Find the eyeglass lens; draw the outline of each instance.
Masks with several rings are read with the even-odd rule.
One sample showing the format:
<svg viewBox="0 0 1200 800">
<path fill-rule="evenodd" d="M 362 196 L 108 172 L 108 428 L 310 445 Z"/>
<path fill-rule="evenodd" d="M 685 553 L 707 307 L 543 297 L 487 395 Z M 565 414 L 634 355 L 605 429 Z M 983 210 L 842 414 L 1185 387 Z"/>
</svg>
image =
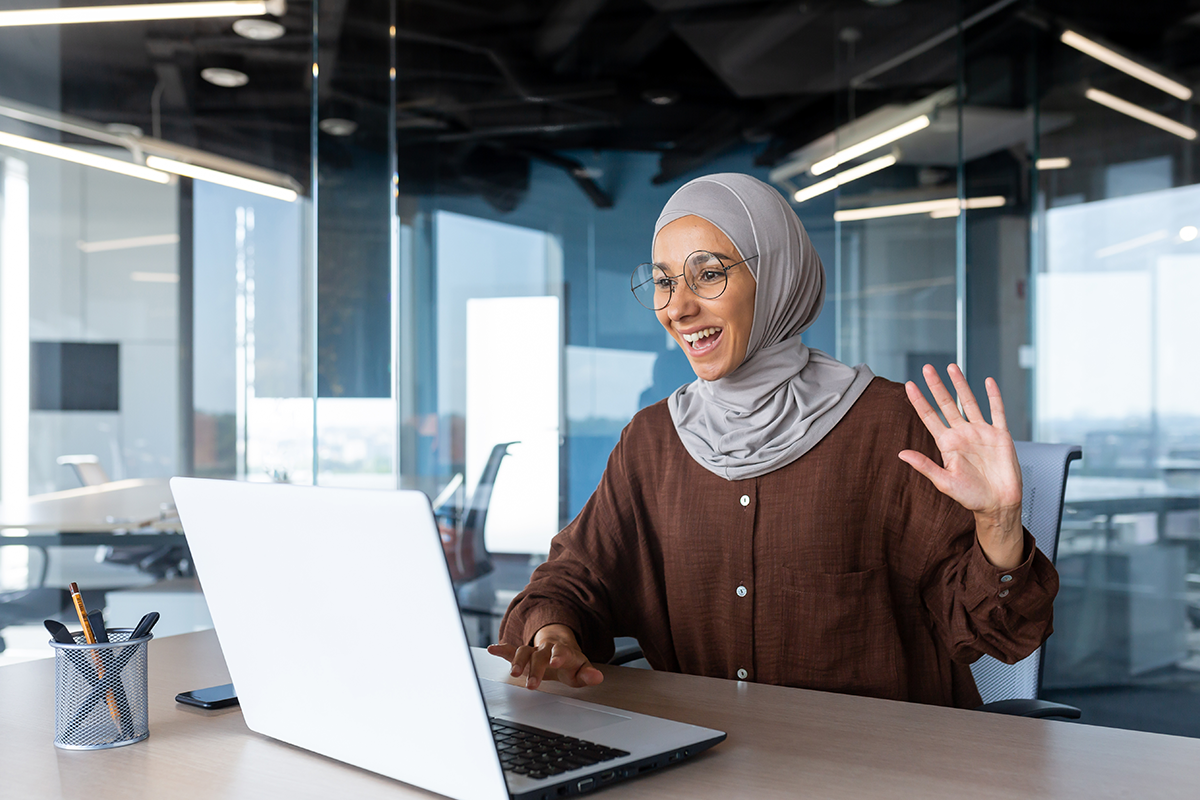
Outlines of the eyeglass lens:
<svg viewBox="0 0 1200 800">
<path fill-rule="evenodd" d="M 681 275 L 670 275 L 662 268 L 650 263 L 643 263 L 636 268 L 631 279 L 631 288 L 639 303 L 652 310 L 662 310 L 670 301 L 674 290 L 678 288 L 678 280 Z M 696 295 L 704 299 L 715 299 L 724 291 L 727 281 L 726 269 L 718 257 L 707 251 L 697 251 L 689 255 L 685 263 L 685 272 L 689 286 Z"/>
</svg>

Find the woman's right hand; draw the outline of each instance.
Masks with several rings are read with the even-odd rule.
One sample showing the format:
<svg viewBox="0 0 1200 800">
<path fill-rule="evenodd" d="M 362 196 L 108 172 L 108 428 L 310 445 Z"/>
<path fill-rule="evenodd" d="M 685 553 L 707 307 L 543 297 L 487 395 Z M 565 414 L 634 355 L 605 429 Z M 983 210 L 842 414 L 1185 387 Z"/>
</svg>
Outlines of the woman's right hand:
<svg viewBox="0 0 1200 800">
<path fill-rule="evenodd" d="M 542 680 L 556 680 L 575 688 L 600 684 L 603 680 L 603 675 L 583 654 L 570 627 L 559 624 L 551 624 L 542 628 L 535 634 L 532 646 L 524 645 L 517 647 L 506 644 L 491 644 L 487 649 L 490 654 L 504 658 L 512 664 L 510 674 L 514 677 L 525 676 L 527 689 L 537 689 Z"/>
</svg>

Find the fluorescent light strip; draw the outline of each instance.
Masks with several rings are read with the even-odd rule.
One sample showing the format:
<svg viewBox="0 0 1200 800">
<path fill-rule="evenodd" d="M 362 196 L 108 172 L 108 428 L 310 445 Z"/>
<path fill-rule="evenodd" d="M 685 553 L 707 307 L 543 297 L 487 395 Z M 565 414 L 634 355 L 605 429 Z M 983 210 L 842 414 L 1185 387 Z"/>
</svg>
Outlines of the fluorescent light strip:
<svg viewBox="0 0 1200 800">
<path fill-rule="evenodd" d="M 179 244 L 180 238 L 177 233 L 156 235 L 90 242 L 78 241 L 77 248 L 85 253 L 92 253 L 164 245 Z"/>
<path fill-rule="evenodd" d="M 1035 165 L 1037 169 L 1042 171 L 1049 170 L 1065 169 L 1071 167 L 1071 159 L 1068 157 L 1052 157 L 1050 158 L 1041 158 L 1036 160 Z"/>
<path fill-rule="evenodd" d="M 221 185 L 293 203 L 298 197 L 298 193 L 290 189 L 195 165 L 155 156 L 148 156 L 146 160 L 148 166 L 168 172 L 202 181 Z"/>
<path fill-rule="evenodd" d="M 174 284 L 179 282 L 179 275 L 174 273 L 152 272 L 145 272 L 135 271 L 130 273 L 130 280 L 137 282 L 160 283 L 169 283 Z"/>
<path fill-rule="evenodd" d="M 844 184 L 891 166 L 897 162 L 896 156 L 889 154 L 841 172 L 833 177 L 817 183 L 796 192 L 793 196 L 793 200 L 797 203 L 802 203 L 815 197 L 833 190 Z"/>
<path fill-rule="evenodd" d="M 1166 240 L 1170 235 L 1167 230 L 1161 230 L 1102 248 L 1095 251 L 1094 258 L 1103 259 L 1139 248 L 1160 241 Z"/>
<path fill-rule="evenodd" d="M 967 198 L 962 205 L 968 210 L 1002 207 L 1008 202 L 1004 196 L 985 196 L 987 197 Z M 930 217 L 936 219 L 956 217 L 960 214 L 959 204 L 955 203 L 944 208 L 930 212 Z"/>
<path fill-rule="evenodd" d="M 839 222 L 844 222 L 929 213 L 933 218 L 956 217 L 960 212 L 959 202 L 957 198 L 923 201 L 901 204 L 841 210 L 835 212 L 834 219 Z M 968 198 L 963 204 L 969 209 L 1002 207 L 1008 201 L 1002 196 L 988 196 L 976 198 Z"/>
<path fill-rule="evenodd" d="M 1102 105 L 1178 136 L 1187 140 L 1194 140 L 1198 137 L 1196 130 L 1152 111 L 1097 89 L 1090 88 L 1084 93 L 1087 98 Z"/>
<path fill-rule="evenodd" d="M 171 177 L 166 173 L 121 160 L 98 155 L 92 153 L 21 136 L 0 132 L 0 145 L 109 171 L 162 184 L 170 183 Z"/>
<path fill-rule="evenodd" d="M 1184 101 L 1190 100 L 1194 94 L 1191 89 L 1149 68 L 1115 52 L 1071 30 L 1066 30 L 1060 37 L 1062 42 L 1112 67 Z"/>
<path fill-rule="evenodd" d="M 204 18 L 261 16 L 269 13 L 279 16 L 286 12 L 286 2 L 279 0 L 221 0 L 213 2 L 198 2 L 35 9 L 0 11 L 0 27 L 156 20 L 172 20 Z"/>
<path fill-rule="evenodd" d="M 922 115 L 861 142 L 836 152 L 833 156 L 814 163 L 810 169 L 811 173 L 815 176 L 823 174 L 846 162 L 850 161 L 925 128 L 929 126 L 931 122 L 929 115 Z"/>
</svg>

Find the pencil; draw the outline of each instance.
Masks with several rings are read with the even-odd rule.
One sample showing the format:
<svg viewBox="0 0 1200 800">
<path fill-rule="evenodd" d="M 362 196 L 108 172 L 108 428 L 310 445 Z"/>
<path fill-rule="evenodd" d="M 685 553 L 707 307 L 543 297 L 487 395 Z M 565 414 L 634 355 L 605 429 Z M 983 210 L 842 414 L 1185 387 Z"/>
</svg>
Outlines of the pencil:
<svg viewBox="0 0 1200 800">
<path fill-rule="evenodd" d="M 73 603 L 81 624 L 86 643 L 91 644 L 96 644 L 96 637 L 89 620 L 86 608 L 77 584 L 72 581 L 69 585 Z M 110 714 L 120 733 L 124 736 L 124 728 L 114 695 L 110 688 L 106 692 L 106 699 Z M 102 683 L 105 679 L 105 673 L 102 660 L 98 652 L 93 651 L 92 655 L 95 662 L 99 679 Z"/>
</svg>

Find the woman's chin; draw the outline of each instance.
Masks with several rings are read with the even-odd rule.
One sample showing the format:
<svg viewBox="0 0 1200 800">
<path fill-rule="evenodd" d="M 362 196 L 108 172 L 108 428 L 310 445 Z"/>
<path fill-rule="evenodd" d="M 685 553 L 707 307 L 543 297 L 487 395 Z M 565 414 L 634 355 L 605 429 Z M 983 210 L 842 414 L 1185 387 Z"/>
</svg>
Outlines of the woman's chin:
<svg viewBox="0 0 1200 800">
<path fill-rule="evenodd" d="M 702 359 L 694 359 L 689 355 L 689 363 L 698 378 L 708 381 L 715 381 L 726 375 L 730 370 L 726 364 L 722 363 L 714 363 L 710 360 Z"/>
</svg>

